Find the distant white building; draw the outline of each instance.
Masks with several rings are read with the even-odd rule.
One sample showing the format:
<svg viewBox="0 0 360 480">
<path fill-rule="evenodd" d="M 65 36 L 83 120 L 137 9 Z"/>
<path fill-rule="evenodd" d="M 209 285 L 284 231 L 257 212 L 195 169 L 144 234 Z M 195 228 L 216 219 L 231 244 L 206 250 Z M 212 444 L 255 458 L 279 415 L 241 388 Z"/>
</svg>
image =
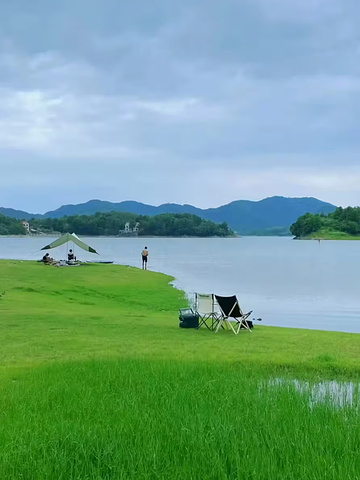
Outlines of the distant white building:
<svg viewBox="0 0 360 480">
<path fill-rule="evenodd" d="M 23 221 L 22 224 L 24 228 L 25 229 L 27 234 L 30 234 L 30 225 L 27 221 Z"/>
<path fill-rule="evenodd" d="M 119 235 L 129 235 L 133 234 L 138 235 L 140 224 L 139 222 L 136 222 L 135 226 L 132 228 L 130 226 L 130 222 L 126 222 L 123 230 L 120 230 Z"/>
</svg>

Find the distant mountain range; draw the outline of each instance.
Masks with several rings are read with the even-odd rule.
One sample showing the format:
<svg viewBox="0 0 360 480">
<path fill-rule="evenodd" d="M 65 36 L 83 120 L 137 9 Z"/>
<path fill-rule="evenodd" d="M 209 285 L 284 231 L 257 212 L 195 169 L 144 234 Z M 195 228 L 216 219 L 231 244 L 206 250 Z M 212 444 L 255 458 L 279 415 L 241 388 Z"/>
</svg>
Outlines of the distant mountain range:
<svg viewBox="0 0 360 480">
<path fill-rule="evenodd" d="M 264 235 L 276 234 L 274 235 L 288 234 L 290 225 L 296 221 L 298 217 L 308 212 L 313 214 L 320 213 L 332 213 L 337 207 L 312 197 L 296 198 L 291 198 L 275 196 L 260 201 L 238 200 L 216 208 L 202 209 L 187 204 L 183 205 L 169 203 L 158 206 L 154 206 L 132 201 L 127 201 L 116 203 L 98 200 L 91 200 L 83 204 L 71 205 L 65 205 L 53 211 L 49 211 L 43 215 L 30 213 L 9 208 L 0 208 L 0 214 L 14 218 L 28 220 L 32 218 L 60 218 L 65 216 L 82 215 L 92 215 L 99 212 L 119 211 L 152 216 L 164 213 L 190 213 L 209 220 L 220 223 L 226 221 L 231 228 L 242 235 L 257 234 Z"/>
</svg>

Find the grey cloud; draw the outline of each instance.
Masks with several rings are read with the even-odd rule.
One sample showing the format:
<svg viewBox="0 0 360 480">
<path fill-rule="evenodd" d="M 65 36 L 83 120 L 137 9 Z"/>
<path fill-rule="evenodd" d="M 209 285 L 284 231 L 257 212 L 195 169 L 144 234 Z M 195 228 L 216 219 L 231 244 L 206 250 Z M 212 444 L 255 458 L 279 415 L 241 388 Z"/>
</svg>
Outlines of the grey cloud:
<svg viewBox="0 0 360 480">
<path fill-rule="evenodd" d="M 232 200 L 238 196 L 259 197 L 269 194 L 333 194 L 344 200 L 346 193 L 330 182 L 332 178 L 342 178 L 349 183 L 348 198 L 355 199 L 355 188 L 344 168 L 355 168 L 359 163 L 360 143 L 358 129 L 360 106 L 360 41 L 356 23 L 360 13 L 360 5 L 354 0 L 250 0 L 221 2 L 213 0 L 174 2 L 166 0 L 122 2 L 115 0 L 65 0 L 61 2 L 15 0 L 0 4 L 0 17 L 5 18 L 0 35 L 0 161 L 5 170 L 0 182 L 3 201 L 16 198 L 9 185 L 19 188 L 37 204 L 31 185 L 43 185 L 41 191 L 53 193 L 54 202 L 84 201 L 95 196 L 115 200 L 130 198 L 154 203 L 165 201 L 215 202 L 213 186 L 221 178 L 225 187 L 215 190 L 218 202 Z M 210 193 L 198 193 L 189 171 L 206 180 Z M 191 196 L 184 199 L 184 191 L 178 191 L 174 178 L 190 184 Z M 85 181 L 80 185 L 65 179 L 69 169 Z M 320 174 L 324 169 L 332 172 L 322 184 Z M 245 177 L 250 188 L 242 190 L 241 177 Z M 15 174 L 21 168 L 27 180 Z"/>
</svg>

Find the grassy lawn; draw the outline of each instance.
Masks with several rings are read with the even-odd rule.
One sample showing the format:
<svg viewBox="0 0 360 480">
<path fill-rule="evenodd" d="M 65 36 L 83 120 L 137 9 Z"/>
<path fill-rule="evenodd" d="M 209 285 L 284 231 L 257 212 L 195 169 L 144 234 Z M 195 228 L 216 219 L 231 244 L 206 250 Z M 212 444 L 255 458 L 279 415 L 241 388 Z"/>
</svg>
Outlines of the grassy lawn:
<svg viewBox="0 0 360 480">
<path fill-rule="evenodd" d="M 87 265 L 75 268 L 57 268 L 33 262 L 0 261 L 0 292 L 6 291 L 0 299 L 0 479 L 7 479 L 215 479 L 358 479 L 360 470 L 359 390 L 355 386 L 353 404 L 340 408 L 329 395 L 321 403 L 314 403 L 311 387 L 321 379 L 360 382 L 359 335 L 257 326 L 252 333 L 242 332 L 236 337 L 226 330 L 215 334 L 206 330 L 186 330 L 178 328 L 178 308 L 186 304 L 182 293 L 168 285 L 170 278 L 161 274 L 113 265 Z M 309 389 L 300 393 L 292 382 L 294 378 L 308 382 Z M 280 377 L 285 382 L 275 389 L 270 380 Z"/>
<path fill-rule="evenodd" d="M 322 229 L 304 238 L 306 239 L 310 239 L 333 240 L 360 240 L 360 235 L 351 235 L 345 232 L 333 230 L 323 229 Z"/>
</svg>

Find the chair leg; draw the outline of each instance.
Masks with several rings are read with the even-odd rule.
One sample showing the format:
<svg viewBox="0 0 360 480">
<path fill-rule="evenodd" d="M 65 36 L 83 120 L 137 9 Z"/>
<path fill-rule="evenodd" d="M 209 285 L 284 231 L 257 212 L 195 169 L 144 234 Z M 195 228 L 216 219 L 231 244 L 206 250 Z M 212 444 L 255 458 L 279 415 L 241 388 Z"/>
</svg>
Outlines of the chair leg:
<svg viewBox="0 0 360 480">
<path fill-rule="evenodd" d="M 204 320 L 203 319 L 200 323 L 199 321 L 199 324 L 197 328 L 198 329 L 200 329 L 204 324 L 205 326 L 205 327 L 209 328 Z"/>
<path fill-rule="evenodd" d="M 200 322 L 199 321 L 199 326 L 196 328 L 198 329 L 203 325 L 204 325 L 210 330 L 212 330 L 212 327 L 209 327 L 208 323 L 207 325 L 207 321 L 211 318 L 208 316 L 202 316 L 204 317 L 199 316 Z"/>
<path fill-rule="evenodd" d="M 246 329 L 250 332 L 252 332 L 248 324 L 246 319 L 243 319 L 241 322 L 240 327 L 241 329 L 241 325 L 242 323 L 245 327 L 245 329 Z"/>
<path fill-rule="evenodd" d="M 236 330 L 232 324 L 232 322 L 228 322 L 229 325 L 231 329 L 235 335 L 238 335 L 239 331 L 239 328 Z"/>
<path fill-rule="evenodd" d="M 222 324 L 224 320 L 222 318 L 218 320 L 218 324 L 215 330 L 215 333 L 219 333 L 218 332 L 220 328 L 221 326 L 222 328 Z"/>
<path fill-rule="evenodd" d="M 211 328 L 212 331 L 217 331 L 218 324 L 220 321 L 220 320 L 216 315 L 212 315 L 212 319 Z"/>
</svg>

